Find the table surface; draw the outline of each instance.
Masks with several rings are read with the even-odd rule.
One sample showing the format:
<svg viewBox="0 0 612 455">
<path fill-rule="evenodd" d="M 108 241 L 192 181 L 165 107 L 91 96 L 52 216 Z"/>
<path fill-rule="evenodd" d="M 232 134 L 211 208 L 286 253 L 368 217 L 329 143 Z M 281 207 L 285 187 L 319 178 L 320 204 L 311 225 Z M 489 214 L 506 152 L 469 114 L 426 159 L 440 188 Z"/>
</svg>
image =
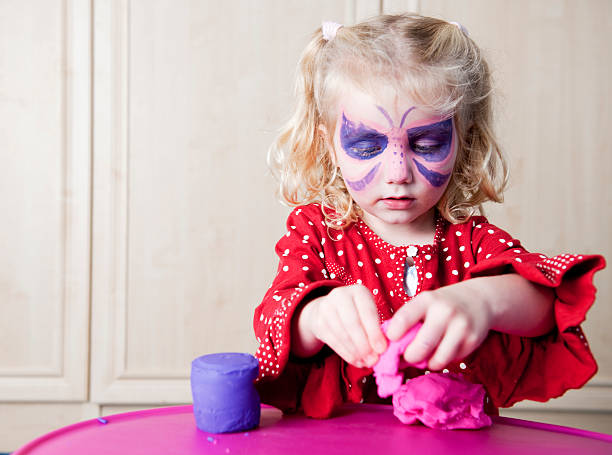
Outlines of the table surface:
<svg viewBox="0 0 612 455">
<path fill-rule="evenodd" d="M 509 454 L 612 454 L 612 436 L 570 428 L 496 416 L 492 427 L 479 430 L 434 430 L 421 425 L 404 425 L 393 415 L 391 405 L 346 405 L 336 417 L 324 420 L 313 420 L 300 415 L 283 415 L 278 409 L 263 405 L 260 426 L 248 432 L 225 434 L 210 434 L 196 429 L 192 406 L 175 406 L 113 415 L 85 421 L 56 430 L 31 442 L 12 455 L 41 454 L 46 455 L 84 453 L 89 455 L 108 454 L 162 455 L 177 454 L 241 454 L 292 455 L 381 453 L 387 455 L 414 453 L 434 454 L 459 453 L 504 455 Z"/>
</svg>

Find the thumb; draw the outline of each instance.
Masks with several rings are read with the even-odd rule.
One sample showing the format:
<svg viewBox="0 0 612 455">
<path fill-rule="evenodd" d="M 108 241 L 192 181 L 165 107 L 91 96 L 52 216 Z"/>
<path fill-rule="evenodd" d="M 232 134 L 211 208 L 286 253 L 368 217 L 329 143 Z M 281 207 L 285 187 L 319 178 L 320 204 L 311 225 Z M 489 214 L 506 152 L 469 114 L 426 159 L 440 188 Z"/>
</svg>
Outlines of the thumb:
<svg viewBox="0 0 612 455">
<path fill-rule="evenodd" d="M 389 321 L 386 332 L 387 337 L 394 342 L 403 336 L 403 335 L 417 323 L 422 320 L 425 314 L 425 307 L 419 303 L 421 301 L 416 298 L 401 307 Z"/>
</svg>

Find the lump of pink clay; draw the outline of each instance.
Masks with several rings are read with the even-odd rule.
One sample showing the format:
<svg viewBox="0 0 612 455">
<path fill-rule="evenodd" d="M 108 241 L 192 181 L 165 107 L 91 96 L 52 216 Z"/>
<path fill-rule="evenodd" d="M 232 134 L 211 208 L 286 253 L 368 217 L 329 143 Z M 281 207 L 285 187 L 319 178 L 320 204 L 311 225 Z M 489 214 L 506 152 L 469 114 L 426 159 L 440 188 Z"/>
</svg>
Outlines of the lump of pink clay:
<svg viewBox="0 0 612 455">
<path fill-rule="evenodd" d="M 485 392 L 483 386 L 469 382 L 461 374 L 447 373 L 431 373 L 410 380 L 402 386 L 403 378 L 402 369 L 411 365 L 403 360 L 403 353 L 415 337 L 423 323 L 418 323 L 399 340 L 390 342 L 387 349 L 373 368 L 378 388 L 378 395 L 383 398 L 393 395 L 394 414 L 402 423 L 413 424 L 418 420 L 428 427 L 440 429 L 476 429 L 492 425 L 490 417 L 484 413 L 484 398 Z M 427 367 L 427 360 L 411 366 L 423 369 Z M 385 321 L 382 325 L 383 332 L 386 332 L 389 321 Z"/>
<path fill-rule="evenodd" d="M 408 366 L 414 366 L 422 369 L 426 368 L 427 360 L 413 365 L 406 362 L 403 358 L 403 354 L 407 347 L 415 337 L 422 324 L 419 322 L 408 331 L 403 337 L 396 341 L 390 341 L 387 349 L 380 357 L 378 361 L 373 367 L 374 374 L 378 388 L 378 395 L 383 398 L 390 396 L 402 385 L 403 379 L 402 369 Z M 385 334 L 389 321 L 384 321 L 381 327 Z"/>
<path fill-rule="evenodd" d="M 402 386 L 393 395 L 394 415 L 405 424 L 412 424 L 419 420 L 428 427 L 440 429 L 476 429 L 491 426 L 492 422 L 490 417 L 484 412 L 484 398 L 485 392 L 482 385 L 469 383 L 461 374 L 447 373 L 433 373 L 412 379 Z"/>
</svg>

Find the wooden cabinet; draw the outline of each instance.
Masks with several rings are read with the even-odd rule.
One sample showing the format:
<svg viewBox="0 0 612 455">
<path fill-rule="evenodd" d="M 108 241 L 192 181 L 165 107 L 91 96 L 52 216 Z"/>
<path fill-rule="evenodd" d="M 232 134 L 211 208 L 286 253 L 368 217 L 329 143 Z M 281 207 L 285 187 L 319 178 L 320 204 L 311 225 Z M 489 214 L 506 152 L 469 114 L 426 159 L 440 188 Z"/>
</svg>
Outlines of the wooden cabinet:
<svg viewBox="0 0 612 455">
<path fill-rule="evenodd" d="M 1 163 L 0 204 L 3 218 L 0 240 L 0 395 L 0 402 L 37 401 L 85 401 L 88 393 L 90 257 L 91 159 L 90 135 L 91 131 L 90 9 L 86 2 L 3 2 L 0 6 L 0 150 Z"/>
<path fill-rule="evenodd" d="M 312 31 L 324 19 L 347 23 L 384 11 L 415 10 L 462 22 L 491 55 L 505 103 L 497 126 L 513 167 L 512 184 L 504 207 L 490 209 L 493 219 L 537 250 L 611 253 L 609 193 L 610 149 L 605 133 L 612 103 L 607 78 L 610 68 L 604 43 L 610 41 L 610 5 L 606 2 L 538 2 L 538 8 L 528 2 L 370 1 L 348 0 L 303 2 L 278 0 L 222 2 L 154 0 L 35 1 L 0 1 L 0 206 L 4 218 L 0 235 L 0 424 L 8 435 L 0 441 L 0 452 L 13 450 L 35 436 L 74 421 L 132 407 L 189 403 L 189 362 L 198 355 L 220 351 L 255 351 L 250 317 L 277 270 L 273 246 L 284 231 L 285 209 L 274 198 L 275 185 L 265 166 L 266 151 L 276 131 L 291 113 L 294 66 Z M 612 410 L 612 365 L 607 324 L 612 320 L 610 273 L 608 269 L 597 277 L 599 304 L 594 307 L 585 327 L 600 364 L 600 372 L 588 387 L 545 405 L 525 404 L 524 408 Z M 506 33 L 500 35 L 496 18 L 503 13 Z"/>
</svg>

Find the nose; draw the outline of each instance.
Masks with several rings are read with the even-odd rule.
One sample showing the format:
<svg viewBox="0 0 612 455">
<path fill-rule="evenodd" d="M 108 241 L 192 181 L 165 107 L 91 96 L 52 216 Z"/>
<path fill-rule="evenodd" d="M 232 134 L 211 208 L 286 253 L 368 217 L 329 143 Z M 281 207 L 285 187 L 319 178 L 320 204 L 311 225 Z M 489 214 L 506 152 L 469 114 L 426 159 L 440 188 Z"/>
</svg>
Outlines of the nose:
<svg viewBox="0 0 612 455">
<path fill-rule="evenodd" d="M 389 144 L 383 155 L 384 165 L 386 183 L 395 183 L 397 184 L 410 183 L 413 177 L 412 170 L 412 165 L 407 153 L 408 142 L 406 137 L 398 131 L 390 135 L 389 139 Z"/>
</svg>

